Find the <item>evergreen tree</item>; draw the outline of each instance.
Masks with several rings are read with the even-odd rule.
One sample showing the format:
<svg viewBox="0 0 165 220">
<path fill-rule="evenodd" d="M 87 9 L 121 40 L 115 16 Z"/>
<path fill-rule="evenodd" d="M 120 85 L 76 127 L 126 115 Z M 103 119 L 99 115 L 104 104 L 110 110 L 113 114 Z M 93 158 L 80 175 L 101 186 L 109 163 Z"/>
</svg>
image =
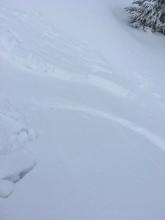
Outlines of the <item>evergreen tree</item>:
<svg viewBox="0 0 165 220">
<path fill-rule="evenodd" d="M 134 0 L 132 6 L 126 8 L 126 10 L 129 14 L 130 19 L 130 23 L 133 27 L 138 28 L 142 28 L 145 30 L 146 28 L 150 28 L 153 32 L 160 32 L 164 34 L 165 36 L 165 0 Z"/>
</svg>

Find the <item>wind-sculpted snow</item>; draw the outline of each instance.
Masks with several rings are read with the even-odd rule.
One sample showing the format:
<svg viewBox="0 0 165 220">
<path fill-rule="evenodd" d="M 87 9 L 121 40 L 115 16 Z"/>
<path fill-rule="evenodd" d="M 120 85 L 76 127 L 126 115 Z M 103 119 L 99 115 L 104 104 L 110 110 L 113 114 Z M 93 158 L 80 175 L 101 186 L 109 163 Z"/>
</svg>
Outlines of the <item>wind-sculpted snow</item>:
<svg viewBox="0 0 165 220">
<path fill-rule="evenodd" d="M 111 67 L 105 58 L 97 51 L 89 49 L 88 45 L 82 43 L 72 38 L 65 33 L 58 29 L 44 18 L 44 16 L 38 12 L 27 12 L 13 9 L 13 8 L 3 2 L 0 9 L 0 26 L 1 30 L 0 35 L 0 54 L 8 59 L 16 65 L 32 72 L 36 74 L 50 76 L 62 80 L 89 84 L 105 91 L 109 92 L 118 96 L 130 98 L 134 97 L 141 98 L 141 96 L 148 98 L 148 94 L 153 94 L 156 100 L 159 98 L 155 94 L 160 95 L 159 88 L 155 87 L 153 83 L 149 78 L 145 78 L 141 72 L 137 74 L 133 72 L 130 76 L 125 75 L 124 83 L 121 82 L 121 78 L 123 78 L 122 73 L 113 72 Z M 137 92 L 134 92 L 135 88 Z M 132 86 L 130 83 L 131 80 Z"/>
<path fill-rule="evenodd" d="M 79 43 L 68 37 L 65 37 L 65 33 L 60 31 L 46 21 L 43 16 L 37 13 L 25 13 L 27 12 L 13 10 L 12 8 L 4 6 L 4 4 L 1 4 L 0 15 L 0 26 L 1 30 L 0 37 L 0 42 L 1 54 L 14 60 L 18 65 L 22 65 L 27 68 L 31 69 L 41 74 L 49 74 L 49 72 L 55 72 L 57 67 L 61 67 L 69 72 L 83 74 L 87 75 L 90 70 L 90 66 L 96 62 L 97 62 L 104 67 L 105 63 L 102 57 L 94 54 L 97 52 L 87 49 L 85 45 Z M 30 33 L 32 34 L 25 34 Z"/>
<path fill-rule="evenodd" d="M 0 36 L 0 54 L 9 59 L 17 65 L 22 67 L 36 74 L 42 74 L 54 77 L 61 80 L 89 84 L 98 88 L 114 94 L 118 96 L 128 97 L 132 97 L 133 93 L 129 90 L 108 77 L 112 74 L 111 68 L 102 56 L 96 51 L 88 49 L 87 45 L 85 45 L 67 36 L 65 38 L 65 33 L 60 31 L 46 21 L 40 14 L 36 13 L 29 14 L 19 11 L 14 11 L 9 7 L 2 7 L 0 15 L 1 19 L 0 24 L 1 31 Z M 32 33 L 28 35 L 24 33 Z"/>
<path fill-rule="evenodd" d="M 165 147 L 165 113 L 164 89 L 153 76 L 157 65 L 162 64 L 157 60 L 156 64 L 145 66 L 145 58 L 152 58 L 153 48 L 147 50 L 144 43 L 148 38 L 142 43 L 138 36 L 123 23 L 124 16 L 120 17 L 121 10 L 118 10 L 118 4 L 121 0 L 110 2 L 110 11 L 105 11 L 105 17 L 101 15 L 99 10 L 104 10 L 103 4 L 107 1 L 92 0 L 88 1 L 65 0 L 57 1 L 46 0 L 52 3 L 56 12 L 59 3 L 62 11 L 53 14 L 54 25 L 41 14 L 39 8 L 23 6 L 24 10 L 17 9 L 17 4 L 37 4 L 37 1 L 3 0 L 0 3 L 0 198 L 9 198 L 0 200 L 0 220 L 37 220 L 53 219 L 70 220 L 110 220 L 145 220 L 164 220 L 165 190 L 165 159 L 164 155 Z M 81 16 L 85 14 L 82 19 L 87 28 L 81 40 L 73 37 L 76 31 L 80 30 L 82 25 L 72 30 L 72 38 L 65 30 L 67 24 L 73 25 L 63 21 L 63 16 L 67 15 L 70 22 L 79 11 Z M 56 21 L 60 17 L 64 24 L 63 31 L 56 27 Z M 88 44 L 81 43 L 93 32 Z M 72 10 L 71 18 L 66 14 Z M 158 56 L 165 53 L 162 48 Z M 145 68 L 138 68 L 142 63 Z M 13 193 L 17 184 L 17 190 Z M 50 7 L 48 3 L 44 6 Z M 108 24 L 104 22 L 107 18 Z M 102 45 L 101 49 L 97 44 Z M 38 1 L 42 5 L 43 1 Z"/>
</svg>

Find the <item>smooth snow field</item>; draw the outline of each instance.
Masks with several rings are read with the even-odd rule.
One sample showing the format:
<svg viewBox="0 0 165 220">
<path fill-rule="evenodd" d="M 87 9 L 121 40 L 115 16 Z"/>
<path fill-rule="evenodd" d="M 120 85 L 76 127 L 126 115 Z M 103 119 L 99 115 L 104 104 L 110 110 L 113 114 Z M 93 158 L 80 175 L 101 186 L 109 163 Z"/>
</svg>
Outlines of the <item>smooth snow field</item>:
<svg viewBox="0 0 165 220">
<path fill-rule="evenodd" d="M 161 220 L 165 220 L 165 89 L 164 85 L 165 77 L 164 65 L 165 49 L 165 36 L 142 31 L 131 28 L 128 23 L 128 17 L 124 9 L 132 1 L 126 0 L 29 0 L 0 0 L 0 220 Z"/>
</svg>

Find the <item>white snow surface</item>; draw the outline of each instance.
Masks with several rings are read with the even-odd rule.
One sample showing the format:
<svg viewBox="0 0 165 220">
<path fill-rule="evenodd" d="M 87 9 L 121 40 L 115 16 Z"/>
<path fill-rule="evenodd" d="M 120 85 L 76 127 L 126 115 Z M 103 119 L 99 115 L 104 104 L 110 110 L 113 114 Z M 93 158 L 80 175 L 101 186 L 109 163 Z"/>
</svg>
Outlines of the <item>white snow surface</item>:
<svg viewBox="0 0 165 220">
<path fill-rule="evenodd" d="M 0 220 L 111 220 L 165 220 L 165 94 L 164 79 L 165 36 L 136 30 L 129 27 L 127 17 L 124 8 L 130 4 L 129 0 L 42 0 L 11 0 L 0 0 L 0 198 Z"/>
</svg>

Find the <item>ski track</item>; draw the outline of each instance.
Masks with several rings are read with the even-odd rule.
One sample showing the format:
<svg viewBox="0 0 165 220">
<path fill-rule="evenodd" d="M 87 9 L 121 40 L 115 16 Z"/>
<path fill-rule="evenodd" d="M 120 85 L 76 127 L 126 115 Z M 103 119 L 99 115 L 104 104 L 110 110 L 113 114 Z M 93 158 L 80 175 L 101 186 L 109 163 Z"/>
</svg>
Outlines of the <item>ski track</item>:
<svg viewBox="0 0 165 220">
<path fill-rule="evenodd" d="M 78 105 L 74 105 L 56 104 L 58 105 L 53 108 L 57 110 L 59 109 L 69 111 L 74 111 L 84 113 L 93 116 L 98 117 L 104 119 L 108 119 L 106 120 L 112 121 L 138 134 L 142 136 L 156 146 L 162 150 L 165 151 L 165 141 L 163 138 L 152 132 L 146 128 L 139 126 L 128 120 L 121 117 L 108 112 L 109 113 L 99 110 L 98 110 L 84 106 Z"/>
</svg>

